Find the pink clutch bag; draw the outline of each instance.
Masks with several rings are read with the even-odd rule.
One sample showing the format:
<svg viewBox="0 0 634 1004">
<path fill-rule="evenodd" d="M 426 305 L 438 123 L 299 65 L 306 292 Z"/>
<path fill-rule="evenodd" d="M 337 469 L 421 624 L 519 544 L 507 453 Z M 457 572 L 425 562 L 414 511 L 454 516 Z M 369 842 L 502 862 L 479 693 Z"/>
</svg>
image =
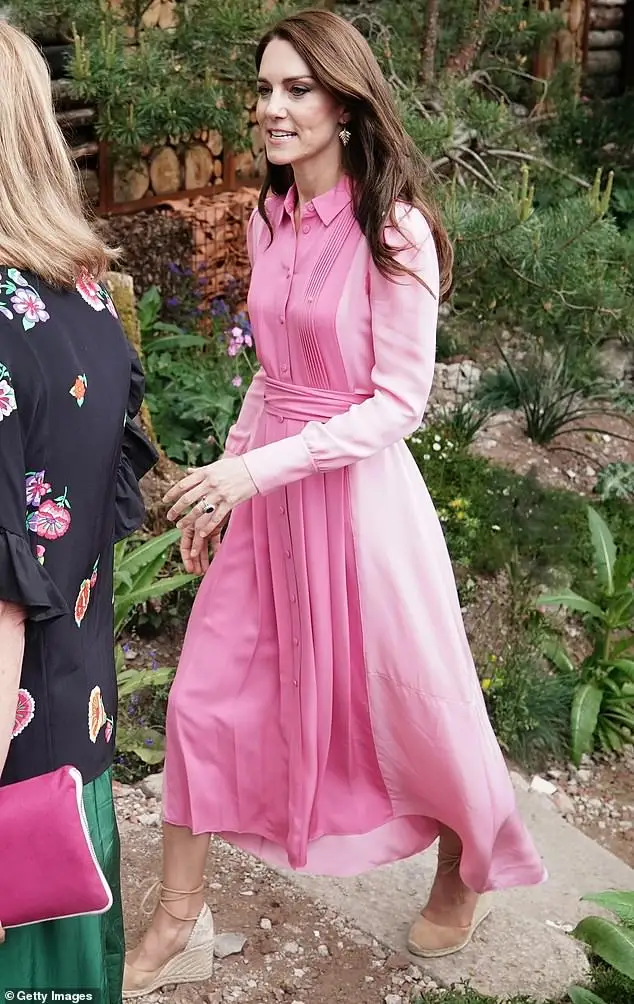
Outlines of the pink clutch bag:
<svg viewBox="0 0 634 1004">
<path fill-rule="evenodd" d="M 5 929 L 44 921 L 105 912 L 112 906 L 112 894 L 98 861 L 90 838 L 82 797 L 83 786 L 81 774 L 75 767 L 64 766 L 50 773 L 0 788 L 0 922 Z"/>
</svg>

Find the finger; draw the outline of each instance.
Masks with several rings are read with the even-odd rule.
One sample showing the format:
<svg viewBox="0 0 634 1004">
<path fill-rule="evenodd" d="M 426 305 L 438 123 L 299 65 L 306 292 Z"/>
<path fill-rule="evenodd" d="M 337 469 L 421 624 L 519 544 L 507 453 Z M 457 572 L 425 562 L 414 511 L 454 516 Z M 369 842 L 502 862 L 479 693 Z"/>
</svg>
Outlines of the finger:
<svg viewBox="0 0 634 1004">
<path fill-rule="evenodd" d="M 219 504 L 213 514 L 199 516 L 194 525 L 195 535 L 193 548 L 196 552 L 200 550 L 199 543 L 200 541 L 213 536 L 216 531 L 220 529 L 222 523 L 226 517 L 227 513 L 227 507 L 223 504 Z"/>
<path fill-rule="evenodd" d="M 210 563 L 210 556 L 208 547 L 203 547 L 200 556 L 201 574 L 205 574 L 209 567 Z"/>
<path fill-rule="evenodd" d="M 5 934 L 4 930 L 1 925 L 0 928 L 0 944 L 2 944 L 5 940 Z"/>
<path fill-rule="evenodd" d="M 204 481 L 199 484 L 187 492 L 178 500 L 173 505 L 167 514 L 167 518 L 172 521 L 178 520 L 185 513 L 187 509 L 194 506 L 204 498 L 212 489 Z M 188 522 L 186 517 L 184 522 L 176 523 L 180 527 L 184 527 L 192 525 L 192 520 Z M 196 510 L 196 516 L 201 516 L 201 510 Z M 191 512 L 187 515 L 191 517 Z"/>
<path fill-rule="evenodd" d="M 169 504 L 176 500 L 185 492 L 204 481 L 205 477 L 205 473 L 204 468 L 190 470 L 185 478 L 183 478 L 169 489 L 163 497 L 163 502 Z"/>
</svg>

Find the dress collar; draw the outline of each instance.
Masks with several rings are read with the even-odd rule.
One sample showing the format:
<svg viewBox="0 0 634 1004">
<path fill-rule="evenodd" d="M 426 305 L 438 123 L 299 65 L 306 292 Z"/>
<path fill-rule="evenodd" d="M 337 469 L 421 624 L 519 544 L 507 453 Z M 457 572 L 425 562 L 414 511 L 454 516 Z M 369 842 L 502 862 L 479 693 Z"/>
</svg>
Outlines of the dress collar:
<svg viewBox="0 0 634 1004">
<path fill-rule="evenodd" d="M 352 185 L 349 176 L 344 175 L 332 189 L 316 197 L 305 206 L 305 212 L 310 213 L 315 212 L 325 226 L 328 226 L 351 201 L 352 197 Z M 284 209 L 288 215 L 292 217 L 297 203 L 297 188 L 293 184 L 284 198 Z"/>
</svg>

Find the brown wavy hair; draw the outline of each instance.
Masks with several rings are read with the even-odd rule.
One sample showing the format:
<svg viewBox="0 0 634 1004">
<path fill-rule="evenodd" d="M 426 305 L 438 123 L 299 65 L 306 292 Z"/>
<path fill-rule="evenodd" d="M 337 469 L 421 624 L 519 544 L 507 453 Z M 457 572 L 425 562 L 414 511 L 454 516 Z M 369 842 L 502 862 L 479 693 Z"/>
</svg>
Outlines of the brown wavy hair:
<svg viewBox="0 0 634 1004">
<path fill-rule="evenodd" d="M 353 179 L 353 201 L 355 216 L 366 238 L 376 267 L 386 278 L 413 273 L 397 261 L 385 238 L 386 223 L 398 228 L 395 210 L 398 201 L 415 206 L 423 213 L 431 230 L 439 259 L 441 299 L 450 291 L 452 279 L 453 249 L 438 212 L 429 194 L 433 179 L 431 169 L 402 124 L 387 82 L 366 40 L 352 24 L 336 14 L 323 10 L 305 10 L 284 18 L 262 37 L 257 47 L 255 60 L 258 73 L 266 46 L 275 38 L 289 42 L 309 67 L 314 78 L 348 113 L 351 136 L 348 146 L 342 149 L 344 171 Z M 259 210 L 272 233 L 265 206 L 267 194 L 285 195 L 294 182 L 292 167 L 273 165 L 267 160 L 267 168 L 259 199 Z"/>
</svg>

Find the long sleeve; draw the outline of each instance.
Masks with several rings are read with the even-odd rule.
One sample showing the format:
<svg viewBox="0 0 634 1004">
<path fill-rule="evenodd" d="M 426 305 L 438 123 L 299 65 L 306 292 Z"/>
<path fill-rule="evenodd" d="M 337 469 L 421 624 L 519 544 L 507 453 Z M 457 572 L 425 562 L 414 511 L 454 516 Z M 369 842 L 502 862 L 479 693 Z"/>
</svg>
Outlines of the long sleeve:
<svg viewBox="0 0 634 1004">
<path fill-rule="evenodd" d="M 323 423 L 311 422 L 298 434 L 248 452 L 243 458 L 261 495 L 316 472 L 325 472 L 349 465 L 377 453 L 415 431 L 421 423 L 433 379 L 439 284 L 438 264 L 434 241 L 424 216 L 416 209 L 403 210 L 398 231 L 389 234 L 390 243 L 397 251 L 398 260 L 423 279 L 426 287 L 409 275 L 387 278 L 370 262 L 369 286 L 374 362 L 371 377 L 373 392 L 368 399 Z"/>
<path fill-rule="evenodd" d="M 242 406 L 237 420 L 228 432 L 225 444 L 224 453 L 234 455 L 241 455 L 247 450 L 263 409 L 266 373 L 260 368 L 255 374 L 243 400 Z M 262 222 L 258 210 L 254 209 L 250 217 L 247 229 L 247 246 L 250 264 L 253 268 L 257 246 L 261 235 Z"/>
<path fill-rule="evenodd" d="M 24 608 L 29 619 L 36 621 L 51 619 L 68 613 L 67 605 L 50 577 L 33 552 L 34 546 L 26 530 L 26 495 L 27 449 L 37 453 L 38 437 L 42 435 L 44 389 L 43 378 L 38 362 L 21 333 L 11 328 L 0 314 L 0 600 Z"/>
</svg>

